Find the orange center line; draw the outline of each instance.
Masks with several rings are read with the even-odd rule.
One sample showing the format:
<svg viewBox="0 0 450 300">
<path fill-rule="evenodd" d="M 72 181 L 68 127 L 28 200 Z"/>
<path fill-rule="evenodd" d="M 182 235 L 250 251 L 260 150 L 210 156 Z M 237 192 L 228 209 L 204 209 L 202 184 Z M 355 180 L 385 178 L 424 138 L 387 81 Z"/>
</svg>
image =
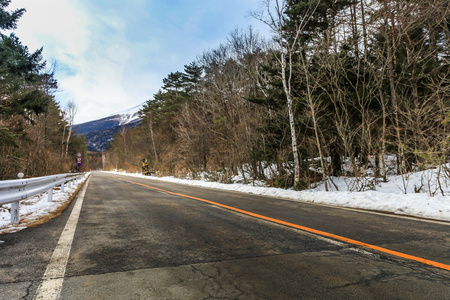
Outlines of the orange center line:
<svg viewBox="0 0 450 300">
<path fill-rule="evenodd" d="M 265 216 L 244 210 L 219 203 L 208 200 L 178 193 L 172 192 L 147 185 L 113 176 L 114 178 L 131 183 L 159 191 L 174 195 L 199 201 L 217 206 L 240 213 L 257 218 L 304 231 L 341 241 L 350 244 L 374 250 L 410 260 L 416 261 L 428 265 L 450 271 L 450 265 L 445 264 L 422 258 L 396 251 L 370 244 L 362 242 L 341 236 L 326 232 L 303 226 L 288 222 Z"/>
</svg>

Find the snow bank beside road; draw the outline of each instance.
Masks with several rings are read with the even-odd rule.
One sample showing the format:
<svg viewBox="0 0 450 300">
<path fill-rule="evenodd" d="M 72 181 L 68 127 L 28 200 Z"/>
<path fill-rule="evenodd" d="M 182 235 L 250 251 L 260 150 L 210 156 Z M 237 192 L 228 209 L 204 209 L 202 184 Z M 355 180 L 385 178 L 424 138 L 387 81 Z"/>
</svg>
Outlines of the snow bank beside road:
<svg viewBox="0 0 450 300">
<path fill-rule="evenodd" d="M 450 221 L 450 196 L 441 196 L 438 191 L 433 198 L 429 193 L 413 193 L 415 186 L 417 189 L 419 183 L 423 182 L 423 172 L 409 174 L 408 179 L 407 194 L 404 193 L 403 179 L 399 176 L 392 176 L 387 183 L 379 183 L 376 188 L 376 191 L 354 192 L 347 191 L 347 185 L 344 179 L 333 179 L 340 190 L 327 192 L 323 191 L 323 186 L 310 190 L 300 191 L 288 190 L 277 188 L 252 186 L 248 184 L 226 184 L 196 180 L 179 179 L 172 177 L 164 177 L 144 176 L 140 174 L 133 174 L 122 172 L 107 172 L 110 173 L 171 182 L 196 186 L 235 191 L 253 194 L 282 198 L 290 200 L 324 204 L 343 207 L 389 212 L 395 214 L 413 216 L 439 220 Z M 445 181 L 442 185 L 445 195 L 450 195 L 450 185 Z"/>
<path fill-rule="evenodd" d="M 63 208 L 75 193 L 80 185 L 87 179 L 90 173 L 87 173 L 83 179 L 75 184 L 72 184 L 71 188 L 65 186 L 65 191 L 63 194 L 57 187 L 53 191 L 53 202 L 47 202 L 48 193 L 47 192 L 34 196 L 28 198 L 19 202 L 20 223 L 15 225 L 10 224 L 11 220 L 10 208 L 11 204 L 0 206 L 0 234 L 16 232 L 26 228 L 31 224 L 43 218 L 47 218 Z"/>
<path fill-rule="evenodd" d="M 136 177 L 191 185 L 196 186 L 241 192 L 282 198 L 290 200 L 369 210 L 383 211 L 403 215 L 414 216 L 439 220 L 450 221 L 450 196 L 442 196 L 438 190 L 432 198 L 429 192 L 414 193 L 414 188 L 418 188 L 424 181 L 424 176 L 432 177 L 428 171 L 408 175 L 406 188 L 407 194 L 404 193 L 405 187 L 402 176 L 391 176 L 388 183 L 379 183 L 376 187 L 376 191 L 354 192 L 348 191 L 348 183 L 343 179 L 333 179 L 339 191 L 325 192 L 322 185 L 315 189 L 303 191 L 297 191 L 238 183 L 226 184 L 196 180 L 179 179 L 172 177 L 160 177 L 146 176 L 121 172 L 107 172 L 109 173 L 125 175 Z M 0 206 L 0 233 L 13 232 L 25 229 L 28 225 L 41 219 L 50 216 L 66 205 L 81 183 L 76 184 L 70 188 L 66 187 L 64 193 L 54 189 L 53 202 L 47 202 L 47 193 L 28 198 L 20 202 L 20 225 L 10 225 L 10 205 Z M 450 195 L 450 184 L 444 181 L 441 185 L 445 195 Z M 437 189 L 430 184 L 431 191 Z M 427 179 L 426 183 L 433 182 Z M 87 174 L 84 180 L 88 178 Z"/>
</svg>

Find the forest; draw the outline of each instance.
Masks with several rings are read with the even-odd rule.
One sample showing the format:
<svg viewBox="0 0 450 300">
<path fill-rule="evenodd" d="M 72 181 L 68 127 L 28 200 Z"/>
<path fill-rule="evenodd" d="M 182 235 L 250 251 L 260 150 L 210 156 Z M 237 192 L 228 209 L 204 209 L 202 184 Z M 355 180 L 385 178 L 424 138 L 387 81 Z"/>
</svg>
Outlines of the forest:
<svg viewBox="0 0 450 300">
<path fill-rule="evenodd" d="M 9 179 L 17 179 L 18 172 L 23 172 L 26 177 L 32 177 L 63 173 L 76 170 L 76 153 L 81 152 L 85 158 L 83 168 L 89 168 L 89 159 L 87 155 L 87 149 L 84 137 L 74 135 L 71 128 L 76 110 L 75 102 L 71 101 L 64 110 L 55 100 L 54 93 L 58 86 L 54 73 L 55 66 L 48 66 L 42 55 L 43 49 L 30 53 L 27 46 L 23 44 L 14 33 L 6 34 L 6 32 L 16 29 L 21 16 L 25 13 L 25 9 L 18 9 L 14 11 L 7 11 L 11 0 L 0 0 L 0 163 L 0 180 Z"/>
<path fill-rule="evenodd" d="M 369 175 L 374 180 L 385 180 L 388 173 L 402 174 L 437 166 L 444 177 L 449 178 L 450 138 L 450 79 L 449 75 L 450 3 L 446 0 L 264 0 L 260 8 L 250 14 L 268 27 L 272 34 L 271 40 L 264 39 L 252 28 L 234 30 L 217 48 L 206 50 L 182 69 L 167 75 L 160 90 L 148 100 L 141 111 L 142 123 L 140 127 L 119 131 L 106 154 L 106 168 L 139 171 L 142 159 L 148 159 L 151 170 L 160 174 L 197 178 L 206 172 L 211 179 L 227 183 L 233 175 L 241 174 L 245 181 L 262 180 L 271 186 L 303 190 L 321 181 L 328 190 L 335 176 L 347 176 L 361 181 Z"/>
<path fill-rule="evenodd" d="M 245 182 L 260 180 L 271 186 L 302 190 L 321 182 L 330 188 L 336 175 L 354 179 L 359 189 L 365 189 L 377 181 L 386 181 L 387 174 L 406 174 L 413 171 L 438 167 L 441 176 L 449 180 L 450 140 L 450 79 L 449 75 L 450 3 L 445 0 L 261 0 L 261 5 L 250 14 L 270 30 L 271 38 L 264 38 L 253 28 L 235 29 L 215 48 L 205 50 L 180 70 L 175 70 L 166 76 L 159 91 L 148 100 L 141 111 L 141 127 L 119 130 L 104 156 L 88 154 L 84 137 L 73 133 L 72 127 L 77 108 L 73 100 L 63 109 L 53 96 L 59 85 L 54 77 L 56 66 L 43 60 L 41 48 L 32 53 L 13 32 L 26 9 L 7 11 L 11 0 L 0 0 L 0 179 L 13 179 L 22 171 L 28 177 L 75 171 L 76 153 L 81 152 L 83 159 L 82 171 L 94 168 L 140 171 L 143 158 L 148 160 L 151 171 L 159 175 L 198 178 L 207 176 L 209 180 L 228 182 L 239 173 Z"/>
</svg>

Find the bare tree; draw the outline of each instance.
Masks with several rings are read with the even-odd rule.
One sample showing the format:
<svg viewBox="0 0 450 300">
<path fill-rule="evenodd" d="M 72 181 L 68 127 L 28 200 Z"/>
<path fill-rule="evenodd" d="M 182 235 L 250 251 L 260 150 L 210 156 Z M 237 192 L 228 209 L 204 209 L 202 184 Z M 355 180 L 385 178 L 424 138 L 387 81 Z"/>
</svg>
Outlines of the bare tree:
<svg viewBox="0 0 450 300">
<path fill-rule="evenodd" d="M 64 155 L 64 159 L 67 157 L 69 144 L 71 135 L 72 133 L 72 128 L 74 121 L 75 116 L 77 112 L 78 108 L 74 100 L 69 100 L 64 114 L 67 124 L 63 131 L 63 138 L 66 127 L 68 127 L 68 132 L 66 140 L 66 145 Z"/>
<path fill-rule="evenodd" d="M 298 42 L 302 29 L 305 25 L 309 17 L 316 9 L 320 1 L 318 1 L 317 5 L 310 11 L 306 15 L 293 31 L 293 38 L 289 38 L 286 34 L 286 19 L 285 12 L 287 8 L 287 1 L 283 0 L 265 0 L 263 8 L 259 11 L 252 13 L 252 16 L 266 24 L 272 30 L 274 40 L 277 44 L 279 56 L 277 57 L 281 70 L 281 79 L 288 106 L 288 111 L 291 136 L 292 149 L 294 158 L 294 182 L 300 182 L 300 166 L 297 141 L 293 103 L 292 81 L 294 71 L 293 69 L 295 52 L 298 51 Z"/>
</svg>

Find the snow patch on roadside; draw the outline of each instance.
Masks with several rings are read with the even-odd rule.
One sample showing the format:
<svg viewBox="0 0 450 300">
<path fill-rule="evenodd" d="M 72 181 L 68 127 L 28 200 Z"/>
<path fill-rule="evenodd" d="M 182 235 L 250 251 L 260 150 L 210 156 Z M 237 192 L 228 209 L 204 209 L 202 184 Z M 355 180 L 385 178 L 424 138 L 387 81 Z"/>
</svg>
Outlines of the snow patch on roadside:
<svg viewBox="0 0 450 300">
<path fill-rule="evenodd" d="M 210 188 L 242 192 L 252 194 L 262 195 L 281 198 L 295 201 L 299 201 L 343 207 L 386 212 L 402 215 L 413 216 L 438 220 L 450 221 L 450 196 L 442 196 L 438 190 L 432 197 L 429 192 L 414 193 L 414 187 L 418 187 L 423 181 L 424 172 L 431 172 L 427 171 L 409 174 L 407 178 L 399 176 L 393 176 L 385 183 L 378 183 L 376 187 L 376 191 L 352 192 L 347 190 L 347 185 L 344 178 L 334 178 L 333 180 L 340 190 L 325 192 L 322 185 L 314 189 L 302 191 L 288 190 L 277 188 L 250 185 L 237 183 L 227 184 L 197 180 L 180 179 L 169 176 L 165 177 L 145 176 L 138 173 L 114 172 L 107 173 L 117 174 L 150 179 Z M 441 186 L 445 195 L 450 195 L 450 186 L 449 182 L 443 182 Z M 404 187 L 403 183 L 406 178 L 408 180 L 407 193 L 404 193 Z"/>
<path fill-rule="evenodd" d="M 10 224 L 11 220 L 10 208 L 12 204 L 8 204 L 0 206 L 0 234 L 5 233 L 11 233 L 26 229 L 28 225 L 38 220 L 43 217 L 50 215 L 67 202 L 77 190 L 80 185 L 87 179 L 90 173 L 87 173 L 83 179 L 75 184 L 72 184 L 71 188 L 65 187 L 65 191 L 63 194 L 59 188 L 59 187 L 53 189 L 53 202 L 47 202 L 48 194 L 47 192 L 27 198 L 27 199 L 20 201 L 19 205 L 20 219 L 20 224 Z"/>
</svg>

